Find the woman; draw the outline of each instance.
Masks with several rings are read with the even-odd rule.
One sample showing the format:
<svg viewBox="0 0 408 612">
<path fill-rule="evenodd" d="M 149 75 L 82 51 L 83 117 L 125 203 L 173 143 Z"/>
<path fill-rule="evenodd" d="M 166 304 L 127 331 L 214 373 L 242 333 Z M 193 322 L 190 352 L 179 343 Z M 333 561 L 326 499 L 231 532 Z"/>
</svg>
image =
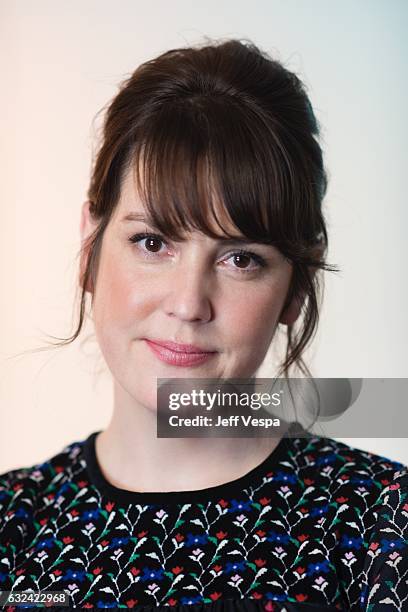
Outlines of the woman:
<svg viewBox="0 0 408 612">
<path fill-rule="evenodd" d="M 78 329 L 65 343 L 73 341 L 80 333 L 89 294 L 97 339 L 114 381 L 114 407 L 108 427 L 68 446 L 44 463 L 10 472 L 1 476 L 0 584 L 3 591 L 65 591 L 70 607 L 199 610 L 315 610 L 403 609 L 408 602 L 406 585 L 407 559 L 407 470 L 402 464 L 319 436 L 157 438 L 157 378 L 249 378 L 255 376 L 278 330 L 287 330 L 287 349 L 278 374 L 287 376 L 294 366 L 309 373 L 301 355 L 314 334 L 318 319 L 319 273 L 335 269 L 326 263 L 327 233 L 321 206 L 327 184 L 315 115 L 299 77 L 249 43 L 231 40 L 199 47 L 172 50 L 140 66 L 122 86 L 107 110 L 101 147 L 95 161 L 86 203 L 82 206 L 80 284 L 82 291 Z"/>
</svg>

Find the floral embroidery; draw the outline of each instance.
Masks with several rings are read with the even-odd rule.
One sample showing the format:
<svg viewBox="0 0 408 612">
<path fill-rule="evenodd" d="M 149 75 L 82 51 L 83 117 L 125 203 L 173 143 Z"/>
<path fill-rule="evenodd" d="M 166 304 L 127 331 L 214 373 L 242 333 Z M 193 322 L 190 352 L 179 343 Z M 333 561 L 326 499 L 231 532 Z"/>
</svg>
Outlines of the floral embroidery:
<svg viewBox="0 0 408 612">
<path fill-rule="evenodd" d="M 312 603 L 321 610 L 349 610 L 408 609 L 408 470 L 401 464 L 330 439 L 317 436 L 286 439 L 253 475 L 252 480 L 245 477 L 227 485 L 191 493 L 189 501 L 178 499 L 177 493 L 161 494 L 160 500 L 152 502 L 148 494 L 140 493 L 108 496 L 98 485 L 100 474 L 96 474 L 94 443 L 96 432 L 84 440 L 67 445 L 59 454 L 40 464 L 12 471 L 0 476 L 0 590 L 62 590 L 68 593 L 71 607 L 96 608 L 168 609 L 217 610 L 223 604 L 232 606 L 227 610 L 307 610 Z"/>
</svg>

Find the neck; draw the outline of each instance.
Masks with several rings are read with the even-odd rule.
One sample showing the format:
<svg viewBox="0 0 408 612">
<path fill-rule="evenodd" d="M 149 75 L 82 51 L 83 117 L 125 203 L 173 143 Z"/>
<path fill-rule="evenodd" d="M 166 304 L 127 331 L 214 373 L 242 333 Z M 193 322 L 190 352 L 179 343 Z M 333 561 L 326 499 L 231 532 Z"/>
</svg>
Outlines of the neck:
<svg viewBox="0 0 408 612">
<path fill-rule="evenodd" d="M 254 438 L 228 438 L 222 437 L 212 438 L 157 438 L 157 425 L 156 412 L 137 403 L 124 389 L 115 383 L 114 396 L 114 407 L 111 420 L 107 427 L 96 439 L 96 451 L 98 462 L 107 480 L 117 487 L 132 491 L 177 491 L 201 489 L 219 485 L 241 477 L 259 464 L 272 452 L 281 439 L 276 437 Z"/>
</svg>

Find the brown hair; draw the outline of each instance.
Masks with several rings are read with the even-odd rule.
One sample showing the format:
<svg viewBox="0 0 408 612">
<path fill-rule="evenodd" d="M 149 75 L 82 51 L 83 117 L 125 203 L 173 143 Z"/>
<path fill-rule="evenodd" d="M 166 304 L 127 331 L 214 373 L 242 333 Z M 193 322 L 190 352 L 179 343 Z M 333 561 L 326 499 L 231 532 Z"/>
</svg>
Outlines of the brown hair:
<svg viewBox="0 0 408 612">
<path fill-rule="evenodd" d="M 93 296 L 103 235 L 119 199 L 124 174 L 131 168 L 138 169 L 136 181 L 144 203 L 155 226 L 165 235 L 180 239 L 182 230 L 197 229 L 213 237 L 217 236 L 210 226 L 209 219 L 217 220 L 213 199 L 216 194 L 235 226 L 249 239 L 275 245 L 293 265 L 292 280 L 284 308 L 297 296 L 303 299 L 302 311 L 298 321 L 287 327 L 286 355 L 279 371 L 287 376 L 290 366 L 295 363 L 303 373 L 310 374 L 301 356 L 316 331 L 319 314 L 318 296 L 322 289 L 321 270 L 338 271 L 325 262 L 328 238 L 321 205 L 327 189 L 327 176 L 318 139 L 320 130 L 304 86 L 298 77 L 251 42 L 235 40 L 213 41 L 207 44 L 170 50 L 141 65 L 123 83 L 106 110 L 100 147 L 95 158 L 88 193 L 91 213 L 98 226 L 79 252 L 85 263 L 81 277 L 81 295 L 77 328 L 72 336 L 52 345 L 59 346 L 71 343 L 79 335 L 84 321 L 87 289 Z"/>
</svg>

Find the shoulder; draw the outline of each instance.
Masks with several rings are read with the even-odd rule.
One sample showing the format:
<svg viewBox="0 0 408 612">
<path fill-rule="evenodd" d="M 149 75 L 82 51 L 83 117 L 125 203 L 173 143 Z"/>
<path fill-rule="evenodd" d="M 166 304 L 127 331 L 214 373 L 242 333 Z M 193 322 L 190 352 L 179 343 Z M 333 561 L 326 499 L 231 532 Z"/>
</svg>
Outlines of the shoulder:
<svg viewBox="0 0 408 612">
<path fill-rule="evenodd" d="M 22 467 L 0 474 L 0 542 L 3 542 L 5 530 L 13 524 L 33 521 L 33 515 L 38 504 L 47 505 L 55 496 L 56 490 L 71 478 L 73 469 L 78 462 L 80 457 L 83 441 L 76 441 L 67 445 L 58 453 L 42 462 L 29 466 Z"/>
<path fill-rule="evenodd" d="M 395 506 L 406 495 L 408 467 L 402 463 L 360 448 L 354 447 L 334 439 L 310 434 L 308 437 L 299 437 L 292 440 L 289 447 L 289 461 L 280 463 L 294 472 L 293 482 L 298 481 L 304 491 L 303 495 L 317 501 L 324 501 L 331 505 L 336 514 L 336 522 L 343 522 L 343 517 L 349 516 L 349 512 L 358 513 L 359 522 L 366 532 L 377 519 L 377 512 L 387 503 Z"/>
<path fill-rule="evenodd" d="M 373 606 L 389 606 L 393 609 L 403 610 L 408 603 L 408 472 L 406 468 L 395 473 L 391 481 L 381 492 L 373 510 L 374 521 L 367 538 L 367 552 L 362 577 L 362 594 L 361 603 L 366 610 L 377 609 Z"/>
<path fill-rule="evenodd" d="M 321 485 L 325 482 L 333 487 L 333 483 L 355 491 L 371 490 L 374 496 L 379 495 L 399 473 L 406 472 L 408 468 L 402 463 L 372 452 L 351 446 L 343 442 L 330 438 L 314 435 L 308 437 L 295 438 L 291 452 L 291 458 L 299 471 L 314 474 Z"/>
<path fill-rule="evenodd" d="M 408 467 L 399 462 L 369 451 L 354 447 L 342 442 L 329 438 L 318 436 L 311 436 L 307 438 L 297 438 L 294 442 L 291 459 L 304 487 L 310 490 L 314 496 L 321 495 L 331 504 L 336 512 L 336 522 L 344 522 L 351 514 L 358 515 L 360 529 L 366 533 L 378 522 L 378 513 L 384 509 L 387 504 L 395 508 L 404 500 L 407 490 Z"/>
<path fill-rule="evenodd" d="M 359 600 L 360 609 L 368 610 L 387 609 L 381 606 L 389 606 L 400 611 L 407 603 L 408 547 L 408 468 L 404 464 L 380 455 L 325 437 L 313 436 L 309 438 L 299 438 L 294 441 L 292 459 L 305 489 L 316 503 L 325 503 L 327 522 L 335 526 L 337 543 L 334 549 L 340 580 L 351 601 Z"/>
</svg>

